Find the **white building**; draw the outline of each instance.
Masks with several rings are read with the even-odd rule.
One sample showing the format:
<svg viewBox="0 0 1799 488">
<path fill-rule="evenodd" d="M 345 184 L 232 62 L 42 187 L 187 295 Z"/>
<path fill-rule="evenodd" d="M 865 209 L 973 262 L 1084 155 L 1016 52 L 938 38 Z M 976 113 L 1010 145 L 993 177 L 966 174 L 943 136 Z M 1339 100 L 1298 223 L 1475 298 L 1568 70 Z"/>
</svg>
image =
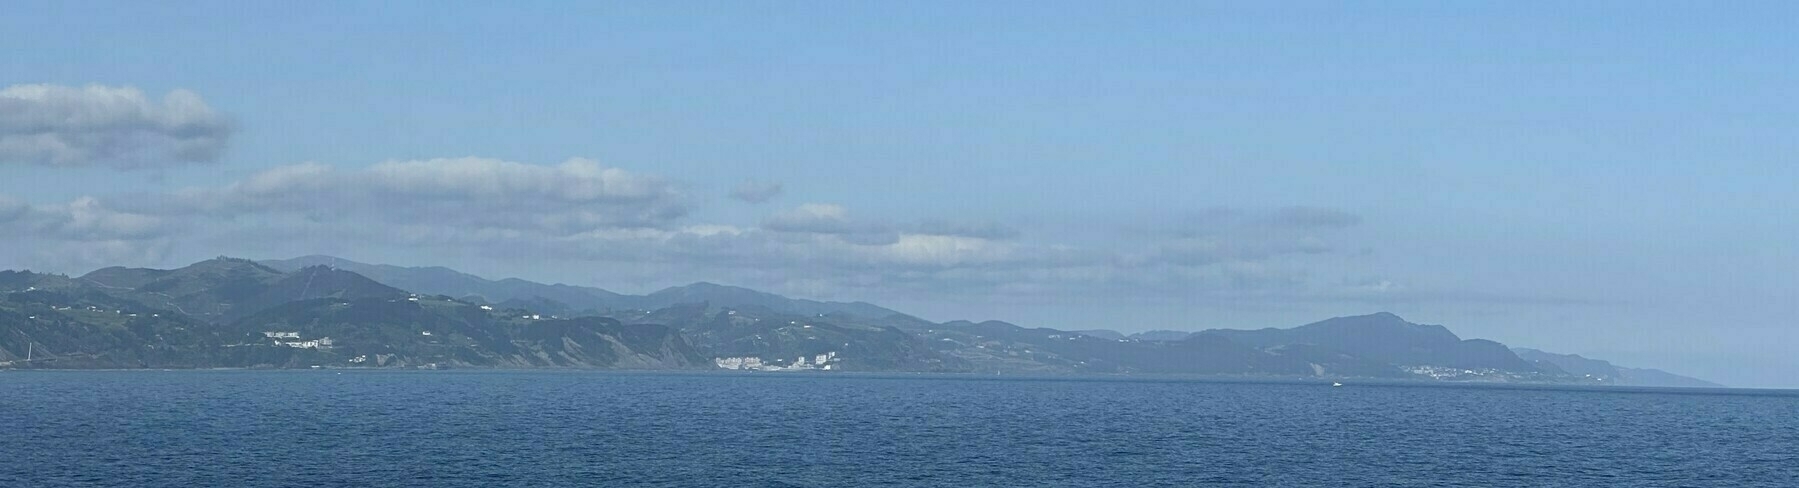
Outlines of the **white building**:
<svg viewBox="0 0 1799 488">
<path fill-rule="evenodd" d="M 720 358 L 715 358 L 715 365 L 721 369 L 736 370 L 752 370 L 761 369 L 764 365 L 760 357 L 722 357 Z"/>
<path fill-rule="evenodd" d="M 797 357 L 786 366 L 765 362 L 761 357 L 720 357 L 714 359 L 714 364 L 721 369 L 734 370 L 775 371 L 794 371 L 833 370 L 831 363 L 836 359 L 835 351 L 809 356 L 803 355 Z"/>
<path fill-rule="evenodd" d="M 332 347 L 333 341 L 328 337 L 323 337 L 319 339 L 302 341 L 281 342 L 280 344 L 290 347 L 306 349 L 326 349 Z"/>
</svg>

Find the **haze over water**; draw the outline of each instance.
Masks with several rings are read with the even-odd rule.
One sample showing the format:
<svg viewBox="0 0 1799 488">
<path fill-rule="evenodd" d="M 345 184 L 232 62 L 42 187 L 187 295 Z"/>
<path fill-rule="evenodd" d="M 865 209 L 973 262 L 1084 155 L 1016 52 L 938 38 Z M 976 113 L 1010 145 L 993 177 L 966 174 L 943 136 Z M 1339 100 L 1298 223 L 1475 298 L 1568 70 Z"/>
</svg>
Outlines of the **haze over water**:
<svg viewBox="0 0 1799 488">
<path fill-rule="evenodd" d="M 1385 385 L 1109 379 L 1019 379 L 960 376 L 917 376 L 543 372 L 324 371 L 8 372 L 0 375 L 1 485 L 46 487 L 327 486 L 1188 486 L 1201 483 L 1235 486 L 1790 486 L 1799 474 L 1799 394 L 1792 391 L 1591 389 L 1441 385 Z"/>
</svg>

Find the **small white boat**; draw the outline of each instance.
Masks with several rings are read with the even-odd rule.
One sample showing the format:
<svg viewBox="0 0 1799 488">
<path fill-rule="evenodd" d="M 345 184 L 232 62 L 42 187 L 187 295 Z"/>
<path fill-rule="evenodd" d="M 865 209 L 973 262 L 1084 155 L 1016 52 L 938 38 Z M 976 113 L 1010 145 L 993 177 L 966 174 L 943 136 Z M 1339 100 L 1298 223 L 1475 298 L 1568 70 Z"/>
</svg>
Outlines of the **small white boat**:
<svg viewBox="0 0 1799 488">
<path fill-rule="evenodd" d="M 1333 382 L 1331 386 L 1334 387 L 1341 387 L 1344 385 L 1338 382 Z"/>
</svg>

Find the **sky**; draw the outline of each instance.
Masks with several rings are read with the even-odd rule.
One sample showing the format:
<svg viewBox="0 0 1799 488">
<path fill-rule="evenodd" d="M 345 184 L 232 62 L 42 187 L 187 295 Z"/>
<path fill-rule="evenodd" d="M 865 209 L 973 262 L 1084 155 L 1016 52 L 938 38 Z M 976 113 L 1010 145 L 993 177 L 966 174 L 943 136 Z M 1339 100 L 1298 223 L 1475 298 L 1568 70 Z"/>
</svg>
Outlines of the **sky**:
<svg viewBox="0 0 1799 488">
<path fill-rule="evenodd" d="M 935 320 L 998 319 L 1029 326 L 1125 330 L 1288 327 L 1336 316 L 1388 311 L 1476 338 L 1675 371 L 1737 386 L 1799 387 L 1799 163 L 1795 3 L 1450 2 L 655 2 L 573 5 L 568 2 L 178 2 L 12 2 L 0 21 L 0 187 L 0 268 L 79 274 L 109 265 L 175 267 L 220 255 L 265 259 L 327 254 L 369 263 L 448 267 L 492 278 L 515 277 L 637 293 L 704 280 L 808 298 L 869 301 Z"/>
</svg>

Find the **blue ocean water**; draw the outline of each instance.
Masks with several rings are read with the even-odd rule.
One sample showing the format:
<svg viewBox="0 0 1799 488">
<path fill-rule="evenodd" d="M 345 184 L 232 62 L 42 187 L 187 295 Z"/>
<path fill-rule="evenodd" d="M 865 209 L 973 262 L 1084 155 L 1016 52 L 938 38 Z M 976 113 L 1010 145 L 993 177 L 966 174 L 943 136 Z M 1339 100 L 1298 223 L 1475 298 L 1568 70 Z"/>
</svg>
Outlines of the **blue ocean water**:
<svg viewBox="0 0 1799 488">
<path fill-rule="evenodd" d="M 1792 392 L 1634 390 L 1387 385 L 1096 379 L 993 379 L 984 377 L 550 372 L 239 371 L 41 372 L 0 372 L 0 487 L 378 486 L 484 487 L 607 486 L 1799 486 L 1799 395 Z"/>
</svg>

